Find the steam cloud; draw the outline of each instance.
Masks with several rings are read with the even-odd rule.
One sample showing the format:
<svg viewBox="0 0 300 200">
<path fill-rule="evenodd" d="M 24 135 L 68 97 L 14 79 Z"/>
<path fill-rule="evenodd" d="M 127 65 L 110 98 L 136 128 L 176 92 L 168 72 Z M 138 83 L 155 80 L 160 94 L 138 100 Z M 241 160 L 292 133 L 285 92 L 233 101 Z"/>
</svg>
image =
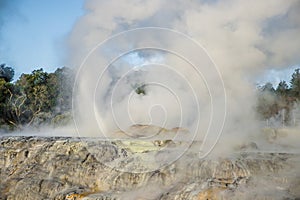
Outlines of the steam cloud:
<svg viewBox="0 0 300 200">
<path fill-rule="evenodd" d="M 235 0 L 219 1 L 210 0 L 192 1 L 162 1 L 158 0 L 148 1 L 135 0 L 127 1 L 109 1 L 87 0 L 85 4 L 86 13 L 76 24 L 71 33 L 69 41 L 70 54 L 69 59 L 70 65 L 79 66 L 74 104 L 76 108 L 75 116 L 79 118 L 80 126 L 84 127 L 79 134 L 96 135 L 100 132 L 104 135 L 118 128 L 124 129 L 134 123 L 150 123 L 168 128 L 180 126 L 196 131 L 196 119 L 200 118 L 200 127 L 198 132 L 202 133 L 210 129 L 215 140 L 218 131 L 215 125 L 210 126 L 210 117 L 215 116 L 213 123 L 222 124 L 224 110 L 215 110 L 223 107 L 227 107 L 225 126 L 222 132 L 227 136 L 246 137 L 247 133 L 257 132 L 259 127 L 254 115 L 255 93 L 253 83 L 257 75 L 270 68 L 279 68 L 288 67 L 299 63 L 300 41 L 300 0 L 284 0 L 246 1 Z M 205 57 L 205 52 L 200 52 L 198 47 L 185 45 L 184 40 L 179 37 L 165 37 L 161 35 L 154 36 L 154 32 L 125 37 L 117 41 L 113 40 L 95 49 L 95 46 L 120 32 L 142 27 L 159 27 L 172 29 L 188 35 L 201 44 L 208 52 L 220 73 L 221 79 L 215 70 L 210 77 L 211 70 L 215 65 Z M 172 53 L 155 50 L 143 50 L 131 52 L 125 55 L 119 54 L 132 48 L 142 46 L 147 43 L 161 44 L 168 49 L 176 48 L 192 57 L 203 56 L 203 62 L 196 63 L 201 68 L 201 72 L 207 75 L 203 80 L 190 65 Z M 144 96 L 134 93 L 135 85 L 145 83 L 147 94 Z M 168 89 L 149 84 L 146 82 L 158 82 L 164 84 Z M 107 67 L 106 65 L 117 56 L 121 57 Z M 223 100 L 223 89 L 226 91 L 226 106 Z M 210 84 L 222 80 L 225 88 L 220 84 Z M 178 97 L 180 105 L 171 91 L 175 93 Z M 197 103 L 200 107 L 200 114 L 196 109 Z M 115 109 L 115 119 L 111 109 Z M 132 114 L 132 119 L 128 118 L 128 113 Z M 210 92 L 206 86 L 205 81 L 207 81 Z M 172 68 L 163 67 L 166 65 Z"/>
</svg>

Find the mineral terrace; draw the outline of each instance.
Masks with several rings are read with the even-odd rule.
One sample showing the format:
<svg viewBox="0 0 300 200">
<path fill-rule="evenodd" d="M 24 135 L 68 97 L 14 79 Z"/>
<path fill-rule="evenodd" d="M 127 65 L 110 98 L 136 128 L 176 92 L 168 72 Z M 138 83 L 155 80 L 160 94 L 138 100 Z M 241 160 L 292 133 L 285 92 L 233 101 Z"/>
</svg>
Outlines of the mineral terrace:
<svg viewBox="0 0 300 200">
<path fill-rule="evenodd" d="M 159 199 L 163 200 L 172 199 L 278 199 L 295 199 L 300 198 L 300 176 L 298 168 L 300 159 L 298 154 L 282 152 L 264 152 L 259 150 L 260 147 L 253 143 L 243 146 L 235 153 L 226 157 L 199 159 L 198 152 L 193 150 L 193 146 L 197 146 L 198 142 L 193 142 L 186 151 L 185 142 L 162 139 L 148 140 L 130 139 L 116 139 L 108 140 L 92 138 L 18 136 L 2 136 L 0 140 L 0 199 L 92 199 L 96 200 L 125 199 L 138 199 L 142 200 Z M 144 127 L 135 131 L 143 133 L 149 131 Z M 176 153 L 185 150 L 183 155 Z"/>
</svg>

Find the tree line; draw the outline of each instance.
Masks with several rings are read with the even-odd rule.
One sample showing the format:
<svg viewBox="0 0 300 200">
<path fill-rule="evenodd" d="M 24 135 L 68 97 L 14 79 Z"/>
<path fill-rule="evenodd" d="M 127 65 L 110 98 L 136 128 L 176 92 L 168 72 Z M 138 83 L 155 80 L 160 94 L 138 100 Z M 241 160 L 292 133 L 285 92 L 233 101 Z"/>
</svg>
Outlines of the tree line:
<svg viewBox="0 0 300 200">
<path fill-rule="evenodd" d="M 14 73 L 14 69 L 2 63 L 0 66 L 0 131 L 22 130 L 27 127 L 39 127 L 43 125 L 60 126 L 68 123 L 71 118 L 71 113 L 72 89 L 74 77 L 74 71 L 66 67 L 58 68 L 54 73 L 48 73 L 41 68 L 33 71 L 29 74 L 22 74 L 17 80 L 13 82 Z"/>
<path fill-rule="evenodd" d="M 291 125 L 293 120 L 292 121 L 293 115 L 293 111 L 299 108 L 300 94 L 300 69 L 296 69 L 292 75 L 289 84 L 285 81 L 280 81 L 278 85 L 275 87 L 269 82 L 258 88 L 258 92 L 257 105 L 256 109 L 258 114 L 260 118 L 266 120 L 276 117 L 280 119 L 283 124 L 287 125 Z"/>
<path fill-rule="evenodd" d="M 15 130 L 21 130 L 29 126 L 38 128 L 42 125 L 59 126 L 66 125 L 72 118 L 71 112 L 72 102 L 72 93 L 75 74 L 72 69 L 66 67 L 58 68 L 54 73 L 48 73 L 41 68 L 33 71 L 29 74 L 22 74 L 17 80 L 13 82 L 14 74 L 14 69 L 2 63 L 0 66 L 0 131 L 5 132 Z M 258 87 L 257 96 L 256 110 L 259 117 L 263 120 L 267 120 L 276 116 L 283 120 L 286 125 L 291 124 L 292 112 L 296 107 L 299 107 L 300 95 L 300 69 L 296 69 L 292 75 L 289 85 L 286 81 L 281 81 L 275 88 L 270 82 Z M 143 88 L 138 88 L 136 92 L 146 94 Z"/>
</svg>

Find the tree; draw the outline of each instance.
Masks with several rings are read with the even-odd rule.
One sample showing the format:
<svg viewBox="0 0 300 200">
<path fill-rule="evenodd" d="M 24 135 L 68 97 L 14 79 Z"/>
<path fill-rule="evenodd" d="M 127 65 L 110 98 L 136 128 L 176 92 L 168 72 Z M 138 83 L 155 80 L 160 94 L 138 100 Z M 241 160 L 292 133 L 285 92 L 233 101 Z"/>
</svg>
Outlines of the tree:
<svg viewBox="0 0 300 200">
<path fill-rule="evenodd" d="M 264 92 L 271 92 L 271 93 L 275 92 L 275 90 L 272 84 L 273 83 L 267 82 L 264 86 L 263 85 L 261 90 Z"/>
<path fill-rule="evenodd" d="M 276 89 L 276 93 L 281 96 L 282 96 L 282 97 L 287 95 L 289 91 L 289 87 L 286 82 L 287 81 L 282 80 L 284 81 L 280 81 Z"/>
<path fill-rule="evenodd" d="M 267 82 L 264 86 L 261 87 L 261 88 L 258 95 L 257 104 L 257 111 L 263 119 L 268 119 L 277 114 L 278 112 L 278 106 L 277 97 L 274 89 L 272 83 Z"/>
<path fill-rule="evenodd" d="M 6 124 L 7 120 L 7 104 L 9 97 L 9 93 L 10 85 L 3 79 L 5 78 L 0 78 L 0 111 L 1 115 L 0 116 L 0 121 L 1 125 L 4 124 Z"/>
<path fill-rule="evenodd" d="M 13 80 L 14 74 L 15 73 L 13 68 L 6 66 L 6 64 L 0 64 L 0 78 L 2 78 L 7 82 L 11 82 Z"/>
<path fill-rule="evenodd" d="M 18 93 L 15 85 L 11 83 L 7 82 L 3 79 L 1 77 L 0 82 L 0 114 L 1 112 L 0 119 L 0 126 L 4 125 L 8 126 L 8 129 L 12 129 L 17 128 L 21 124 L 20 120 L 21 112 L 22 114 L 21 108 L 24 103 L 24 97 L 23 97 L 16 95 Z"/>
<path fill-rule="evenodd" d="M 290 82 L 291 84 L 291 95 L 297 99 L 300 99 L 300 69 L 298 69 L 300 68 L 296 69 L 294 73 L 292 74 L 292 78 Z"/>
<path fill-rule="evenodd" d="M 70 111 L 72 104 L 72 94 L 73 90 L 74 78 L 75 77 L 74 73 L 70 68 L 64 67 L 62 68 L 58 68 L 54 73 L 50 74 L 51 79 L 50 84 L 53 85 L 53 88 L 56 88 L 57 95 L 56 98 L 56 107 L 55 107 L 57 114 L 61 114 L 61 113 Z"/>
<path fill-rule="evenodd" d="M 73 71 L 69 69 L 64 67 L 65 68 L 59 68 L 53 73 L 46 73 L 43 69 L 35 70 L 30 74 L 22 74 L 20 78 L 16 83 L 16 84 L 26 96 L 25 104 L 30 111 L 30 116 L 27 116 L 28 119 L 27 124 L 30 125 L 38 126 L 42 124 L 50 124 L 57 115 L 61 117 L 56 119 L 62 119 L 65 121 L 70 116 L 69 112 L 71 108 L 72 96 Z"/>
<path fill-rule="evenodd" d="M 16 86 L 20 88 L 20 92 L 26 96 L 26 100 L 24 104 L 26 108 L 27 112 L 26 118 L 28 119 L 24 123 L 30 126 L 36 119 L 40 124 L 46 120 L 51 121 L 44 116 L 50 116 L 49 114 L 45 114 L 50 112 L 55 105 L 55 101 L 57 93 L 55 92 L 55 88 L 49 84 L 49 74 L 42 69 L 35 70 L 30 74 L 22 74 L 20 78 L 16 83 Z M 38 119 L 39 116 L 43 116 L 43 121 Z"/>
<path fill-rule="evenodd" d="M 14 83 L 8 82 L 12 80 L 13 70 L 12 70 L 4 65 L 1 65 L 0 90 L 0 130 L 6 130 L 21 129 L 25 126 L 29 126 L 38 127 L 43 124 L 58 126 L 67 124 L 70 120 L 72 116 L 71 113 L 72 88 L 74 80 L 74 74 L 72 70 L 65 67 L 59 68 L 53 73 L 47 73 L 42 68 L 31 72 L 30 74 L 22 74 L 20 78 Z"/>
</svg>

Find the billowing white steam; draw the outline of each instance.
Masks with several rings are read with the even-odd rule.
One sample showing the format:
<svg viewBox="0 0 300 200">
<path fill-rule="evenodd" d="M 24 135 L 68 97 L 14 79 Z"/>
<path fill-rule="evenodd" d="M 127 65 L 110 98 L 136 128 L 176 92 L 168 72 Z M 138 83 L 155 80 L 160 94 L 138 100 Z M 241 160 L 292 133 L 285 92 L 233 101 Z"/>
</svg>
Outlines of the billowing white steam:
<svg viewBox="0 0 300 200">
<path fill-rule="evenodd" d="M 144 1 L 140 0 L 109 1 L 87 0 L 85 5 L 86 13 L 76 24 L 71 33 L 69 42 L 70 50 L 70 65 L 79 66 L 74 104 L 76 108 L 75 115 L 79 119 L 82 130 L 80 134 L 104 135 L 118 128 L 124 129 L 134 123 L 149 124 L 170 127 L 182 126 L 197 132 L 203 137 L 209 129 L 214 141 L 223 122 L 224 113 L 227 109 L 224 131 L 224 136 L 232 135 L 242 137 L 249 132 L 256 132 L 258 125 L 254 116 L 255 91 L 253 85 L 256 76 L 269 68 L 287 67 L 299 63 L 300 41 L 300 0 L 271 0 L 257 1 L 229 0 L 225 1 L 203 0 L 199 1 L 159 0 Z M 204 47 L 212 59 L 211 61 L 203 49 L 186 43 L 186 39 L 172 35 L 158 33 L 153 31 L 128 34 L 124 36 L 115 35 L 125 31 L 145 27 L 161 27 L 175 30 L 190 36 Z M 164 49 L 176 49 L 190 60 L 198 60 L 196 64 L 204 75 L 203 77 L 187 62 L 181 57 L 171 52 L 155 49 L 144 49 L 150 44 L 154 46 L 160 46 Z M 146 95 L 136 93 L 135 89 L 145 83 Z M 143 49 L 132 52 L 136 48 Z M 197 130 L 198 118 L 200 123 Z"/>
</svg>

